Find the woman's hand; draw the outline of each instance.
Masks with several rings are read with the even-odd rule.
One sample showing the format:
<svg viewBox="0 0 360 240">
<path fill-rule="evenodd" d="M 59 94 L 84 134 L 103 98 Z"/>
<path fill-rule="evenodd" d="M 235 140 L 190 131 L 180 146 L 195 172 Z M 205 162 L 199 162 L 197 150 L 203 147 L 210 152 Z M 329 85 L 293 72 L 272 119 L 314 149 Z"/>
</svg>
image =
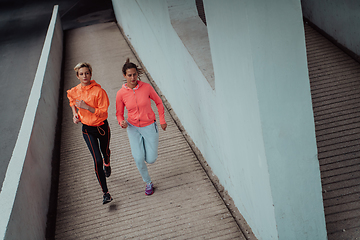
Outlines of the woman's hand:
<svg viewBox="0 0 360 240">
<path fill-rule="evenodd" d="M 127 120 L 123 120 L 122 122 L 121 120 L 120 126 L 123 128 L 127 128 L 128 126 L 127 122 L 125 121 Z"/>
<path fill-rule="evenodd" d="M 73 116 L 73 122 L 76 124 L 80 122 L 79 117 L 77 113 L 76 112 Z"/>
<path fill-rule="evenodd" d="M 95 112 L 95 109 L 92 107 L 91 107 L 88 105 L 82 100 L 76 100 L 75 106 L 79 108 L 81 108 L 89 111 L 93 113 Z"/>
<path fill-rule="evenodd" d="M 160 124 L 162 129 L 165 131 L 167 127 L 167 123 L 163 123 L 165 124 Z"/>
</svg>

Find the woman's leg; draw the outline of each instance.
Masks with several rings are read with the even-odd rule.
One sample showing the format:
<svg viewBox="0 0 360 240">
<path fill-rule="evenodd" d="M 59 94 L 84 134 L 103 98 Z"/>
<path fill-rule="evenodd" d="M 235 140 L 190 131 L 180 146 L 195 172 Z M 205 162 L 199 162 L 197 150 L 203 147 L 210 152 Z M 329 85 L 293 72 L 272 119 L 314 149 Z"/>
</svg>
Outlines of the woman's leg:
<svg viewBox="0 0 360 240">
<path fill-rule="evenodd" d="M 104 162 L 106 173 L 105 173 L 107 177 L 109 177 L 111 173 L 110 162 L 110 151 L 109 147 L 110 143 L 110 139 L 111 135 L 110 128 L 107 121 L 105 121 L 103 125 L 96 128 L 98 128 L 99 136 L 98 134 L 99 139 L 100 147 Z"/>
<path fill-rule="evenodd" d="M 154 122 L 154 123 L 148 126 L 139 129 L 141 136 L 142 134 L 144 144 L 145 152 L 145 161 L 150 164 L 154 163 L 156 160 L 158 156 L 158 152 L 159 136 L 158 130 L 156 122 Z"/>
<path fill-rule="evenodd" d="M 94 161 L 95 172 L 98 180 L 102 189 L 103 193 L 107 193 L 108 191 L 105 175 L 103 169 L 103 163 L 101 155 L 97 138 L 92 134 L 91 134 L 93 130 L 97 131 L 96 127 L 89 127 L 85 125 L 83 125 L 83 136 L 86 143 L 89 149 Z M 94 128 L 96 129 L 91 129 Z"/>
<path fill-rule="evenodd" d="M 145 153 L 144 140 L 142 135 L 140 134 L 139 129 L 142 129 L 129 124 L 127 128 L 128 136 L 131 148 L 132 154 L 133 156 L 138 169 L 142 177 L 144 182 L 149 183 L 151 183 L 151 179 L 149 175 L 147 167 L 145 161 Z"/>
</svg>

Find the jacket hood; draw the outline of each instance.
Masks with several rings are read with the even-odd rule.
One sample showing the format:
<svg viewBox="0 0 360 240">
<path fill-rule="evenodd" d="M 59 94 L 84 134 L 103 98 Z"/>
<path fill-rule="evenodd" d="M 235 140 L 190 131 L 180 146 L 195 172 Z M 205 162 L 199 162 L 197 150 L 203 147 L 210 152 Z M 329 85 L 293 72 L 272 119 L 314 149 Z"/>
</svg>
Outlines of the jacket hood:
<svg viewBox="0 0 360 240">
<path fill-rule="evenodd" d="M 143 82 L 139 80 L 137 82 L 137 86 L 133 89 L 127 87 L 127 83 L 125 83 L 122 85 L 122 89 L 123 88 L 127 90 L 136 90 L 143 85 Z"/>
<path fill-rule="evenodd" d="M 85 86 L 83 86 L 80 84 L 78 85 L 81 89 L 86 90 L 88 90 L 94 87 L 95 86 L 101 87 L 101 85 L 97 83 L 96 82 L 95 80 L 91 80 L 89 85 Z"/>
</svg>

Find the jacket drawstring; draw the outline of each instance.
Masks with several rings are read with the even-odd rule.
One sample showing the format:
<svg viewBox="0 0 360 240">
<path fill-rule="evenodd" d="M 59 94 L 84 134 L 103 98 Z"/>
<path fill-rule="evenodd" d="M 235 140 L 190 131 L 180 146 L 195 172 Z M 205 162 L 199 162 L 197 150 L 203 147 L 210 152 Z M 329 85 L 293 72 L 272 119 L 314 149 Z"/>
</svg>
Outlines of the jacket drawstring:
<svg viewBox="0 0 360 240">
<path fill-rule="evenodd" d="M 106 133 L 104 129 L 103 129 L 99 126 L 97 126 L 98 131 L 101 136 L 104 136 L 105 134 Z"/>
</svg>

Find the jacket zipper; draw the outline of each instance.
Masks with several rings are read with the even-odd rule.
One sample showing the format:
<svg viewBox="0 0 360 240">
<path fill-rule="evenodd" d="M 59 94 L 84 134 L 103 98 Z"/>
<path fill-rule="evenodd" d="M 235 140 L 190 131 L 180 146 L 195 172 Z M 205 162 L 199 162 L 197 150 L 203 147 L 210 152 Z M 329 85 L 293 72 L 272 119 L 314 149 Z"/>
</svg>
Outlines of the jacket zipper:
<svg viewBox="0 0 360 240">
<path fill-rule="evenodd" d="M 135 91 L 136 90 L 132 89 L 134 94 L 136 104 L 138 113 L 138 117 L 139 121 L 138 119 L 139 123 L 139 127 L 141 127 L 140 124 L 140 113 L 139 108 L 137 102 L 136 93 L 135 95 Z"/>
</svg>

